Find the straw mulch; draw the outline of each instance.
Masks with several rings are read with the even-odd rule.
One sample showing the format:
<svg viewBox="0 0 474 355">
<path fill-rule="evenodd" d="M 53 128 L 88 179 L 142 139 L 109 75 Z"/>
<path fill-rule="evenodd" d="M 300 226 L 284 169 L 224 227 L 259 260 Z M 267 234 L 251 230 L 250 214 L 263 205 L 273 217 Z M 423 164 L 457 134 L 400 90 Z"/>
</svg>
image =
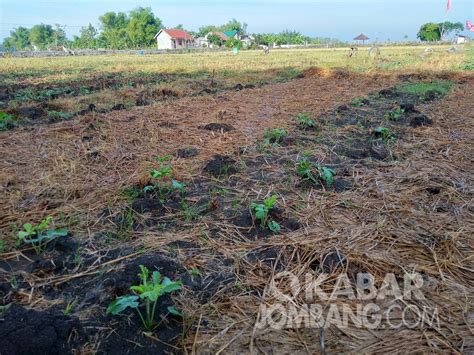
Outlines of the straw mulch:
<svg viewBox="0 0 474 355">
<path fill-rule="evenodd" d="M 293 232 L 255 240 L 245 237 L 240 230 L 226 220 L 203 220 L 180 230 L 157 231 L 137 231 L 132 240 L 118 243 L 161 251 L 164 244 L 174 240 L 185 240 L 198 244 L 199 248 L 192 251 L 179 251 L 179 260 L 188 268 L 206 269 L 216 255 L 234 261 L 227 271 L 233 273 L 234 281 L 221 287 L 204 305 L 195 300 L 191 291 L 185 289 L 177 299 L 188 318 L 190 329 L 180 345 L 188 353 L 228 353 L 409 352 L 474 352 L 474 315 L 472 309 L 474 279 L 472 254 L 474 225 L 472 198 L 473 175 L 474 77 L 463 77 L 455 83 L 453 91 L 446 98 L 423 106 L 423 111 L 436 123 L 431 127 L 405 128 L 394 149 L 399 160 L 392 162 L 377 161 L 348 165 L 346 174 L 353 188 L 339 193 L 315 189 L 299 189 L 288 185 L 283 159 L 293 160 L 298 153 L 291 147 L 280 147 L 262 167 L 274 180 L 257 184 L 244 175 L 232 191 L 233 197 L 245 202 L 260 201 L 274 191 L 279 193 L 279 206 L 299 221 L 301 228 Z M 242 147 L 248 147 L 250 159 L 256 160 L 264 154 L 256 149 L 265 129 L 280 127 L 295 130 L 294 116 L 303 110 L 317 116 L 351 100 L 394 85 L 397 77 L 378 77 L 339 73 L 338 77 L 312 77 L 219 95 L 171 100 L 163 104 L 112 113 L 102 116 L 92 114 L 75 121 L 17 129 L 0 135 L 2 184 L 0 229 L 3 240 L 12 240 L 11 225 L 40 220 L 52 214 L 59 222 L 75 221 L 69 226 L 75 238 L 91 242 L 94 234 L 110 227 L 110 218 L 102 216 L 104 209 L 125 204 L 119 190 L 146 181 L 147 171 L 156 155 L 173 154 L 181 147 L 197 147 L 200 151 L 196 159 L 173 159 L 174 176 L 190 185 L 202 179 L 202 167 L 215 153 L 233 155 Z M 335 251 L 344 257 L 345 263 L 332 274 L 333 279 L 341 273 L 371 272 L 379 285 L 386 273 L 418 272 L 425 278 L 424 301 L 412 300 L 419 307 L 428 306 L 439 310 L 440 326 L 393 329 L 381 328 L 370 330 L 353 326 L 345 328 L 269 330 L 255 328 L 261 303 L 272 304 L 275 300 L 265 295 L 265 288 L 280 267 L 303 278 L 305 273 L 314 272 L 326 256 Z M 236 129 L 225 133 L 202 130 L 198 127 L 212 122 L 231 124 Z M 248 258 L 249 253 L 265 250 L 275 252 L 277 260 L 272 263 Z M 315 154 L 323 161 L 333 153 L 322 149 Z M 297 297 L 291 301 L 300 308 L 305 301 Z M 336 127 L 337 133 L 342 136 L 348 128 Z"/>
</svg>

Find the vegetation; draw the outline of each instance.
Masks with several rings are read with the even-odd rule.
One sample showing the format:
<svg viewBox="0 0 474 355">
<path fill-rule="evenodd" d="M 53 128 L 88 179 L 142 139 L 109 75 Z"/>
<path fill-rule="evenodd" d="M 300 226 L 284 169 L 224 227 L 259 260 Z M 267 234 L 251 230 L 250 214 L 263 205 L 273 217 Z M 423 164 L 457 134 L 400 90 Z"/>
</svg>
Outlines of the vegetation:
<svg viewBox="0 0 474 355">
<path fill-rule="evenodd" d="M 416 95 L 423 100 L 430 91 L 440 96 L 444 96 L 448 94 L 451 89 L 453 84 L 452 81 L 433 81 L 431 82 L 427 82 L 411 83 L 403 85 L 398 88 L 398 91 L 408 94 Z"/>
<path fill-rule="evenodd" d="M 51 216 L 49 216 L 36 225 L 27 223 L 23 225 L 23 230 L 18 232 L 17 237 L 17 245 L 25 244 L 31 246 L 38 255 L 42 253 L 47 245 L 49 243 L 59 237 L 67 236 L 69 230 L 65 229 L 49 229 L 50 224 L 53 220 Z"/>
<path fill-rule="evenodd" d="M 274 146 L 278 146 L 282 139 L 283 138 L 288 136 L 288 132 L 286 129 L 280 128 L 276 128 L 274 129 L 266 130 L 264 133 L 264 146 L 272 145 Z"/>
<path fill-rule="evenodd" d="M 269 198 L 265 199 L 262 204 L 252 203 L 251 205 L 251 209 L 255 215 L 255 219 L 259 220 L 262 227 L 266 227 L 270 230 L 275 233 L 279 232 L 281 228 L 279 224 L 275 221 L 268 218 L 271 210 L 277 202 L 277 197 L 278 196 L 274 195 Z"/>
<path fill-rule="evenodd" d="M 380 126 L 380 127 L 375 128 L 373 131 L 373 133 L 376 137 L 381 138 L 385 143 L 396 138 L 395 134 L 388 128 Z"/>
<path fill-rule="evenodd" d="M 311 118 L 311 117 L 310 113 L 306 113 L 302 112 L 303 113 L 299 113 L 296 118 L 299 124 L 302 128 L 311 129 L 313 129 L 317 128 L 317 124 L 315 120 Z"/>
<path fill-rule="evenodd" d="M 435 41 L 439 41 L 446 38 L 450 34 L 454 32 L 456 34 L 464 30 L 464 25 L 460 22 L 454 23 L 447 21 L 443 23 L 427 23 L 422 25 L 416 37 L 423 41 L 427 41 L 431 42 Z"/>
<path fill-rule="evenodd" d="M 401 119 L 405 111 L 405 110 L 400 107 L 396 108 L 396 109 L 385 114 L 385 119 L 391 121 L 397 121 Z"/>
<path fill-rule="evenodd" d="M 334 170 L 330 168 L 322 166 L 319 164 L 315 164 L 310 161 L 306 159 L 300 159 L 296 164 L 296 171 L 298 175 L 302 177 L 303 181 L 309 181 L 316 184 L 319 183 L 323 183 L 327 186 L 334 185 L 334 177 L 336 174 Z"/>
<path fill-rule="evenodd" d="M 134 294 L 119 297 L 107 306 L 106 314 L 116 315 L 120 314 L 128 308 L 135 309 L 141 320 L 144 328 L 148 331 L 153 331 L 158 325 L 155 320 L 157 303 L 159 298 L 164 295 L 181 289 L 182 285 L 181 281 L 172 281 L 166 277 L 162 278 L 161 274 L 155 270 L 150 277 L 148 267 L 140 265 L 140 272 L 138 275 L 140 279 L 140 284 L 131 286 L 130 289 Z M 172 306 L 167 308 L 169 314 L 180 315 L 180 313 Z M 144 307 L 144 311 L 139 310 Z"/>
<path fill-rule="evenodd" d="M 13 116 L 13 115 L 5 113 L 6 112 L 0 111 L 0 131 L 4 131 L 8 130 L 12 128 L 16 125 L 16 121 Z"/>
</svg>

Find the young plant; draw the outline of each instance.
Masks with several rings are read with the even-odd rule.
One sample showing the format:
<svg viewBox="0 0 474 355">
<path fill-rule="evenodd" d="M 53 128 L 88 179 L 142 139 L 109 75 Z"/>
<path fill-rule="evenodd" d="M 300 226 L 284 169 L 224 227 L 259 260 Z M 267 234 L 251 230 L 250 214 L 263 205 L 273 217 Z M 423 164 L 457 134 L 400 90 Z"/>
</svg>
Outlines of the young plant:
<svg viewBox="0 0 474 355">
<path fill-rule="evenodd" d="M 318 164 L 316 167 L 319 175 L 319 179 L 324 182 L 327 186 L 333 185 L 334 183 L 334 177 L 336 173 L 333 169 L 326 167 L 322 166 Z"/>
<path fill-rule="evenodd" d="M 271 130 L 266 130 L 264 133 L 264 145 L 267 146 L 269 145 L 278 146 L 282 139 L 283 138 L 288 136 L 288 131 L 285 129 L 280 128 L 276 128 Z"/>
<path fill-rule="evenodd" d="M 0 111 L 0 131 L 5 131 L 11 129 L 16 126 L 16 121 L 13 116 L 4 112 Z"/>
<path fill-rule="evenodd" d="M 387 120 L 392 121 L 396 121 L 400 120 L 405 112 L 405 110 L 399 107 L 398 108 L 392 111 L 385 114 L 384 118 Z"/>
<path fill-rule="evenodd" d="M 373 130 L 373 134 L 376 138 L 380 138 L 385 142 L 395 139 L 395 134 L 391 132 L 388 128 L 380 126 L 381 127 L 378 127 Z"/>
<path fill-rule="evenodd" d="M 48 243 L 59 237 L 67 236 L 69 230 L 65 229 L 48 229 L 51 222 L 53 217 L 49 216 L 46 218 L 37 225 L 33 225 L 29 223 L 23 224 L 23 230 L 18 232 L 17 237 L 17 245 L 25 244 L 30 245 L 38 255 L 43 252 Z"/>
<path fill-rule="evenodd" d="M 273 220 L 269 220 L 268 216 L 271 209 L 273 208 L 277 201 L 277 197 L 278 196 L 274 195 L 264 200 L 263 204 L 252 203 L 251 208 L 254 214 L 256 219 L 259 220 L 262 227 L 266 227 L 275 233 L 280 231 L 280 226 L 277 222 Z"/>
<path fill-rule="evenodd" d="M 72 118 L 72 114 L 67 112 L 55 111 L 49 111 L 48 113 L 48 117 L 53 120 L 57 121 L 62 120 L 68 120 Z"/>
<path fill-rule="evenodd" d="M 301 159 L 296 164 L 296 171 L 298 175 L 302 177 L 306 181 L 310 181 L 313 183 L 323 182 L 327 186 L 334 185 L 334 177 L 336 174 L 334 170 L 327 167 L 322 166 L 319 164 L 315 164 L 305 159 Z"/>
<path fill-rule="evenodd" d="M 306 113 L 302 112 L 304 113 L 299 113 L 296 118 L 298 122 L 298 123 L 302 128 L 309 129 L 313 129 L 317 128 L 317 124 L 315 120 L 312 119 L 309 113 Z"/>
<path fill-rule="evenodd" d="M 172 281 L 166 277 L 162 279 L 161 275 L 158 271 L 154 271 L 150 277 L 148 267 L 140 265 L 140 272 L 138 275 L 140 279 L 140 284 L 131 286 L 130 289 L 134 294 L 119 297 L 107 306 L 106 314 L 118 315 L 128 308 L 135 309 L 141 320 L 144 327 L 147 331 L 153 331 L 158 325 L 155 320 L 156 307 L 159 297 L 165 294 L 173 292 L 181 289 L 182 285 L 181 281 Z M 173 307 L 166 308 L 170 314 L 176 315 L 180 315 L 178 311 Z M 144 311 L 139 310 L 143 305 Z"/>
<path fill-rule="evenodd" d="M 297 161 L 296 168 L 297 174 L 301 176 L 303 180 L 310 181 L 314 183 L 318 183 L 318 177 L 314 172 L 314 164 L 309 161 L 305 159 L 304 159 Z"/>
<path fill-rule="evenodd" d="M 361 107 L 365 105 L 367 101 L 367 99 L 359 97 L 357 97 L 352 99 L 350 105 L 356 107 Z"/>
</svg>

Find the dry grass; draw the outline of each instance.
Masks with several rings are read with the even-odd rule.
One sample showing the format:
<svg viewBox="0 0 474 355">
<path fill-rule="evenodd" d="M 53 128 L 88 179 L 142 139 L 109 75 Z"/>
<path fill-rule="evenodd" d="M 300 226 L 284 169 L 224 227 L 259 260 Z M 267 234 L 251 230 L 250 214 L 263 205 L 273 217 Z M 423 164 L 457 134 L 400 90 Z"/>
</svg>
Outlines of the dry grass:
<svg viewBox="0 0 474 355">
<path fill-rule="evenodd" d="M 95 234 L 116 229 L 113 220 L 128 203 L 120 192 L 124 188 L 143 183 L 155 155 L 175 154 L 177 149 L 190 146 L 199 148 L 199 155 L 192 159 L 173 158 L 174 177 L 192 186 L 203 181 L 225 192 L 223 208 L 234 203 L 244 206 L 274 193 L 279 195 L 279 206 L 298 220 L 302 229 L 254 241 L 228 220 L 204 217 L 192 222 L 184 222 L 174 229 L 160 229 L 157 225 L 132 231 L 129 240 L 112 240 L 106 248 L 127 246 L 139 252 L 165 253 L 170 242 L 179 240 L 193 242 L 197 248 L 175 250 L 174 258 L 187 269 L 198 268 L 204 276 L 233 275 L 233 281 L 220 287 L 205 304 L 201 304 L 190 289 L 184 289 L 177 299 L 190 328 L 178 345 L 187 353 L 206 353 L 433 352 L 468 353 L 474 350 L 472 303 L 474 294 L 472 184 L 474 78 L 466 73 L 445 73 L 463 59 L 461 54 L 448 57 L 441 53 L 421 62 L 416 55 L 420 48 L 394 49 L 389 60 L 394 62 L 401 51 L 413 51 L 412 62 L 401 72 L 358 74 L 340 70 L 307 69 L 305 78 L 234 92 L 169 100 L 154 105 L 101 115 L 92 113 L 69 122 L 25 127 L 0 133 L 2 182 L 0 232 L 10 246 L 14 236 L 11 225 L 37 221 L 52 214 L 58 224 L 67 225 L 75 238 L 81 240 L 93 256 L 105 247 L 95 245 Z M 419 107 L 435 121 L 434 127 L 414 129 L 405 127 L 393 148 L 399 159 L 391 162 L 370 161 L 346 165 L 346 176 L 352 183 L 352 189 L 342 192 L 298 188 L 287 166 L 307 150 L 320 162 L 331 161 L 335 145 L 354 128 L 327 126 L 317 136 L 321 139 L 334 139 L 334 148 L 315 139 L 299 145 L 276 148 L 269 153 L 257 149 L 265 129 L 280 127 L 295 131 L 294 117 L 303 110 L 318 116 L 350 100 L 399 83 L 398 75 L 410 70 L 418 72 L 430 62 L 436 73 L 418 73 L 420 79 L 442 78 L 455 80 L 454 89 L 445 99 Z M 426 299 L 413 304 L 439 309 L 440 327 L 431 327 L 369 330 L 352 326 L 348 328 L 265 330 L 255 328 L 261 304 L 276 301 L 264 292 L 279 265 L 301 277 L 308 272 L 316 273 L 325 256 L 336 249 L 348 262 L 332 274 L 333 279 L 340 273 L 371 272 L 379 285 L 387 271 L 401 276 L 406 270 L 422 273 L 427 283 L 424 292 Z M 124 257 L 102 262 L 99 256 L 92 266 L 68 275 L 29 275 L 30 288 L 17 295 L 19 302 L 44 308 L 41 286 L 50 285 L 59 286 L 72 280 L 93 277 L 102 269 L 109 273 L 120 272 L 120 263 L 136 255 L 132 253 Z M 259 180 L 240 171 L 228 179 L 210 179 L 202 173 L 203 165 L 215 154 L 237 155 L 239 148 L 247 148 L 244 161 L 257 163 L 264 179 Z M 312 64 L 330 67 L 348 66 L 345 52 L 335 52 L 335 59 L 325 57 L 330 52 L 309 50 L 294 52 L 301 69 Z M 129 62 L 141 70 L 160 70 L 151 63 L 159 57 L 131 57 L 120 58 L 108 57 L 94 58 L 100 65 L 93 70 L 104 70 L 107 63 L 115 63 L 109 71 L 123 71 Z M 289 51 L 276 51 L 258 64 L 255 52 L 241 53 L 247 67 L 262 69 L 290 64 Z M 275 250 L 279 262 L 252 261 L 246 256 L 258 250 Z M 212 122 L 232 124 L 236 130 L 227 133 L 203 131 L 199 126 Z M 56 59 L 61 70 L 69 70 L 73 62 L 80 68 L 82 58 Z M 188 65 L 165 63 L 171 56 L 164 56 L 161 70 L 179 71 Z M 222 70 L 238 67 L 233 56 L 218 59 Z M 372 71 L 363 58 L 359 57 L 351 68 Z M 300 296 L 291 301 L 300 308 L 306 302 Z M 210 70 L 214 54 L 208 54 L 209 63 L 200 70 Z M 1 258 L 19 258 L 19 252 L 12 251 Z M 441 190 L 435 196 L 426 192 L 433 186 Z M 78 312 L 85 320 L 90 314 L 90 308 Z M 115 100 L 114 93 L 104 92 L 104 98 Z M 199 60 L 190 54 L 182 60 Z M 104 215 L 103 210 L 112 210 L 112 217 Z M 219 264 L 221 260 L 230 260 L 229 265 Z M 381 303 L 382 308 L 390 307 L 390 303 Z"/>
</svg>

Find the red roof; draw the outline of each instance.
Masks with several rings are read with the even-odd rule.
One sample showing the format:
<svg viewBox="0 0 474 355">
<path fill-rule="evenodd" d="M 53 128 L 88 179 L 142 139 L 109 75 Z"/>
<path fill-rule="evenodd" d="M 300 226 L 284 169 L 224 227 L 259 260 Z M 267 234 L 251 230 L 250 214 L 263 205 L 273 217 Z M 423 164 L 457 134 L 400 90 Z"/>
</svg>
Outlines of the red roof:
<svg viewBox="0 0 474 355">
<path fill-rule="evenodd" d="M 172 37 L 170 38 L 177 39 L 192 40 L 193 38 L 194 37 L 184 30 L 174 29 L 164 29 L 162 30 Z"/>
<path fill-rule="evenodd" d="M 208 34 L 210 35 L 214 35 L 218 36 L 221 40 L 226 41 L 230 38 L 222 32 L 212 32 Z"/>
</svg>

